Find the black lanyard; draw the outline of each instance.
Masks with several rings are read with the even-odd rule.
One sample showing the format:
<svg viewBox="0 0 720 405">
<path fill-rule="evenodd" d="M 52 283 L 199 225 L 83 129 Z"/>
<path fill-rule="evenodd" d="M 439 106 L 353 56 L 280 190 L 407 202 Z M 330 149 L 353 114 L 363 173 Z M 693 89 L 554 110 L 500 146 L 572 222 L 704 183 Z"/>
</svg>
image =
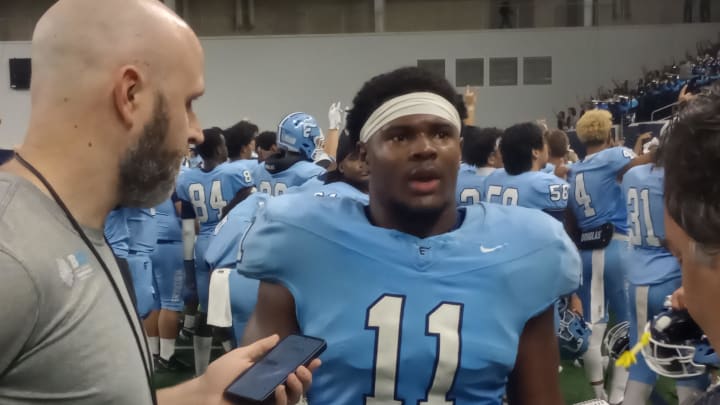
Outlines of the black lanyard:
<svg viewBox="0 0 720 405">
<path fill-rule="evenodd" d="M 148 385 L 150 390 L 153 404 L 157 404 L 157 400 L 154 388 L 152 382 L 152 363 L 148 364 L 152 357 L 149 351 L 149 347 L 144 350 L 142 342 L 144 338 L 142 331 L 138 332 L 133 319 L 142 325 L 142 323 L 134 310 L 129 310 L 117 284 L 108 267 L 73 215 L 47 180 L 37 169 L 23 158 L 16 152 L 14 156 L 16 160 L 36 177 L 44 185 L 60 208 L 61 208 L 67 217 L 70 223 L 100 264 L 110 283 L 116 296 L 122 307 L 126 318 L 132 329 L 133 333 L 144 367 Z M 127 291 L 127 285 L 124 286 Z M 136 316 L 131 315 L 132 312 Z"/>
</svg>

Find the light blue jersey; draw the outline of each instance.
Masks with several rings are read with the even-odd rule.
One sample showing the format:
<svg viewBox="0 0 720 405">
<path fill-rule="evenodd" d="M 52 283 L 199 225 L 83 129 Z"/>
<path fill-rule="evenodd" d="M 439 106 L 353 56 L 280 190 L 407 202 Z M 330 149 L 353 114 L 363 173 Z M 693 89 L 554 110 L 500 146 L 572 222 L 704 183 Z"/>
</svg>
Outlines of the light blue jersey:
<svg viewBox="0 0 720 405">
<path fill-rule="evenodd" d="M 104 230 L 105 236 L 116 257 L 123 258 L 127 258 L 129 247 L 129 238 L 130 238 L 125 210 L 121 208 L 117 208 L 109 213 L 107 218 L 106 218 Z"/>
<path fill-rule="evenodd" d="M 238 269 L 247 276 L 282 284 L 293 294 L 300 332 L 327 340 L 327 351 L 321 356 L 324 365 L 315 375 L 308 402 L 317 405 L 359 405 L 369 403 L 396 404 L 439 403 L 501 405 L 508 376 L 514 368 L 520 336 L 527 321 L 551 307 L 556 299 L 575 290 L 580 282 L 580 258 L 560 223 L 537 211 L 489 204 L 459 208 L 461 224 L 451 232 L 422 239 L 397 231 L 370 225 L 363 204 L 349 199 L 321 198 L 308 200 L 303 194 L 290 194 L 270 200 L 258 214 L 243 242 Z"/>
<path fill-rule="evenodd" d="M 156 207 L 155 208 L 155 215 L 157 230 L 157 239 L 160 241 L 173 241 L 182 242 L 182 235 L 181 220 L 177 213 L 176 208 L 172 199 L 168 199 Z"/>
<path fill-rule="evenodd" d="M 200 225 L 200 231 L 196 240 L 193 257 L 195 262 L 195 279 L 199 304 L 202 312 L 207 312 L 210 275 L 210 271 L 204 259 L 212 236 L 222 214 L 222 210 L 236 197 L 237 193 L 246 188 L 254 187 L 252 172 L 257 165 L 254 161 L 242 160 L 237 161 L 223 163 L 208 172 L 198 169 L 187 170 L 179 176 L 176 192 L 179 199 L 191 203 L 195 211 L 195 215 Z"/>
<path fill-rule="evenodd" d="M 456 201 L 458 205 L 468 205 L 479 204 L 482 202 L 482 198 L 484 186 L 484 180 L 488 174 L 492 172 L 493 168 L 481 168 L 479 169 L 474 166 L 465 163 L 461 163 L 457 179 L 456 196 Z"/>
<path fill-rule="evenodd" d="M 185 275 L 183 264 L 183 254 L 181 220 L 177 212 L 172 198 L 166 200 L 155 208 L 157 231 L 157 245 L 151 257 L 156 292 L 155 297 L 161 309 L 176 311 L 181 311 L 183 307 L 182 292 Z"/>
<path fill-rule="evenodd" d="M 553 164 L 548 162 L 540 171 L 544 173 L 550 174 L 554 174 L 555 172 L 556 166 Z"/>
<path fill-rule="evenodd" d="M 155 251 L 157 244 L 157 228 L 154 208 L 147 209 L 141 208 L 124 208 L 129 234 L 129 250 L 127 259 L 133 283 L 136 299 L 136 307 L 139 315 L 144 318 L 154 309 L 159 309 L 159 303 L 153 283 L 153 270 L 150 255 Z"/>
<path fill-rule="evenodd" d="M 221 222 L 216 227 L 205 256 L 205 260 L 211 269 L 222 268 L 234 268 L 237 261 L 238 252 L 240 241 L 242 237 L 248 229 L 258 208 L 266 203 L 270 196 L 264 193 L 253 193 L 244 200 L 235 206 Z"/>
<path fill-rule="evenodd" d="M 223 208 L 243 189 L 254 186 L 252 171 L 255 165 L 252 161 L 239 160 L 234 162 L 222 163 L 209 172 L 198 169 L 190 169 L 180 174 L 177 184 L 176 191 L 178 199 L 191 203 L 195 210 L 196 217 L 200 225 L 200 231 L 199 236 L 211 236 L 222 214 Z"/>
<path fill-rule="evenodd" d="M 680 277 L 680 266 L 677 260 L 667 249 L 662 246 L 662 242 L 665 236 L 663 188 L 664 176 L 664 169 L 656 167 L 652 164 L 644 164 L 630 169 L 624 176 L 622 184 L 623 193 L 626 198 L 630 243 L 633 247 L 627 256 L 629 262 L 627 267 L 628 271 L 627 277 L 630 282 L 637 285 L 649 285 L 662 283 L 670 279 Z"/>
<path fill-rule="evenodd" d="M 241 240 L 251 225 L 257 209 L 265 203 L 271 197 L 264 193 L 253 193 L 233 208 L 228 214 L 218 225 L 208 247 L 205 258 L 210 269 L 228 268 L 232 269 L 229 278 L 228 277 L 233 330 L 237 343 L 242 338 L 245 326 L 253 313 L 256 303 L 259 284 L 258 280 L 246 277 L 235 270 Z"/>
<path fill-rule="evenodd" d="M 342 181 L 338 181 L 327 184 L 310 180 L 301 186 L 290 189 L 288 193 L 304 193 L 313 195 L 317 197 L 350 198 L 361 202 L 366 205 L 369 204 L 369 196 L 348 183 Z"/>
<path fill-rule="evenodd" d="M 135 254 L 150 255 L 155 249 L 157 242 L 158 228 L 156 223 L 155 212 L 154 208 L 147 209 L 139 208 L 124 208 L 127 221 L 127 225 L 130 237 L 129 242 L 129 250 L 130 254 Z"/>
<path fill-rule="evenodd" d="M 484 196 L 487 202 L 508 205 L 514 205 L 542 210 L 559 219 L 567 208 L 569 187 L 568 183 L 554 175 L 537 171 L 530 171 L 515 175 L 510 175 L 503 169 L 498 169 L 489 175 L 485 180 Z"/>
<path fill-rule="evenodd" d="M 256 170 L 254 176 L 256 185 L 259 191 L 274 196 L 281 195 L 287 192 L 288 188 L 301 186 L 307 181 L 320 175 L 325 173 L 325 169 L 314 163 L 306 161 L 298 161 L 286 169 L 271 174 L 266 168 L 266 162 L 259 165 Z"/>
<path fill-rule="evenodd" d="M 325 185 L 325 183 L 321 178 L 322 176 L 318 177 L 313 177 L 309 179 L 301 185 L 289 188 L 289 192 L 302 190 L 306 190 L 312 188 L 317 188 L 321 187 Z"/>
<path fill-rule="evenodd" d="M 570 184 L 570 193 L 569 206 L 575 217 L 580 231 L 585 232 L 601 226 L 607 223 L 613 223 L 616 231 L 623 234 L 627 234 L 627 215 L 618 176 L 621 171 L 635 156 L 632 150 L 622 147 L 613 147 L 588 156 L 584 159 L 573 164 L 570 168 L 568 180 Z"/>
</svg>

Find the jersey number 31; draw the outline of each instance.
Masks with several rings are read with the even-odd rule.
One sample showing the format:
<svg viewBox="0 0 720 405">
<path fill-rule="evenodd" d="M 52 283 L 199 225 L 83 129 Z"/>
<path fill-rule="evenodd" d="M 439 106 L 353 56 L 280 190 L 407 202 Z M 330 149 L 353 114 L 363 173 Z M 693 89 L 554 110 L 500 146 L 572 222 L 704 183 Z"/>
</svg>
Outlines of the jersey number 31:
<svg viewBox="0 0 720 405">
<path fill-rule="evenodd" d="M 404 312 L 405 296 L 387 294 L 382 296 L 369 307 L 367 312 L 366 329 L 374 330 L 376 334 L 375 361 L 373 392 L 365 397 L 365 405 L 379 405 L 404 404 L 398 399 L 397 384 L 397 374 L 400 355 L 400 340 L 403 335 L 401 328 Z M 437 341 L 436 365 L 426 392 L 425 399 L 418 402 L 419 405 L 452 405 L 454 401 L 446 399 L 452 387 L 460 360 L 461 336 L 460 330 L 463 308 L 462 304 L 447 302 L 442 302 L 426 316 L 426 336 L 434 336 Z M 409 339 L 422 339 L 422 336 L 414 336 Z"/>
</svg>

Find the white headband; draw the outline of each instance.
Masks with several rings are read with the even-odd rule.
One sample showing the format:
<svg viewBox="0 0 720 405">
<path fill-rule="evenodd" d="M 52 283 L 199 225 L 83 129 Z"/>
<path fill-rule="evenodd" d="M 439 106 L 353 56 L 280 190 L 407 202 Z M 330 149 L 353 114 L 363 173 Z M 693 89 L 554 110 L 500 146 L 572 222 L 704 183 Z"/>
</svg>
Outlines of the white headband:
<svg viewBox="0 0 720 405">
<path fill-rule="evenodd" d="M 360 131 L 360 141 L 365 143 L 380 130 L 389 123 L 394 120 L 405 116 L 421 114 L 433 115 L 446 120 L 450 122 L 459 132 L 462 125 L 460 117 L 456 107 L 444 98 L 434 93 L 426 92 L 416 92 L 396 97 L 385 102 L 372 113 Z"/>
</svg>

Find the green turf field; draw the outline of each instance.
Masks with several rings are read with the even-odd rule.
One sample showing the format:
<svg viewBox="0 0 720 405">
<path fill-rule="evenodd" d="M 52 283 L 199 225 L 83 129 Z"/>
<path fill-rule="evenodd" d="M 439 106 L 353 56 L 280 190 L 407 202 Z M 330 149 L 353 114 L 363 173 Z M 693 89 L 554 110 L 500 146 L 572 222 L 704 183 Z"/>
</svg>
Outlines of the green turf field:
<svg viewBox="0 0 720 405">
<path fill-rule="evenodd" d="M 567 404 L 571 404 L 587 400 L 592 398 L 592 391 L 584 375 L 584 371 L 580 368 L 575 367 L 572 363 L 567 362 L 563 362 L 563 371 L 561 374 L 561 384 L 564 397 Z M 157 373 L 155 377 L 156 386 L 160 388 L 177 384 L 192 377 L 191 373 Z M 661 379 L 658 385 L 658 390 L 669 405 L 677 405 L 678 402 L 673 390 L 674 385 L 672 381 L 667 379 Z M 189 364 L 193 364 L 193 360 L 192 349 L 185 343 L 179 343 L 177 354 L 180 358 Z M 218 350 L 213 350 L 213 356 L 216 357 L 222 353 Z"/>
</svg>

